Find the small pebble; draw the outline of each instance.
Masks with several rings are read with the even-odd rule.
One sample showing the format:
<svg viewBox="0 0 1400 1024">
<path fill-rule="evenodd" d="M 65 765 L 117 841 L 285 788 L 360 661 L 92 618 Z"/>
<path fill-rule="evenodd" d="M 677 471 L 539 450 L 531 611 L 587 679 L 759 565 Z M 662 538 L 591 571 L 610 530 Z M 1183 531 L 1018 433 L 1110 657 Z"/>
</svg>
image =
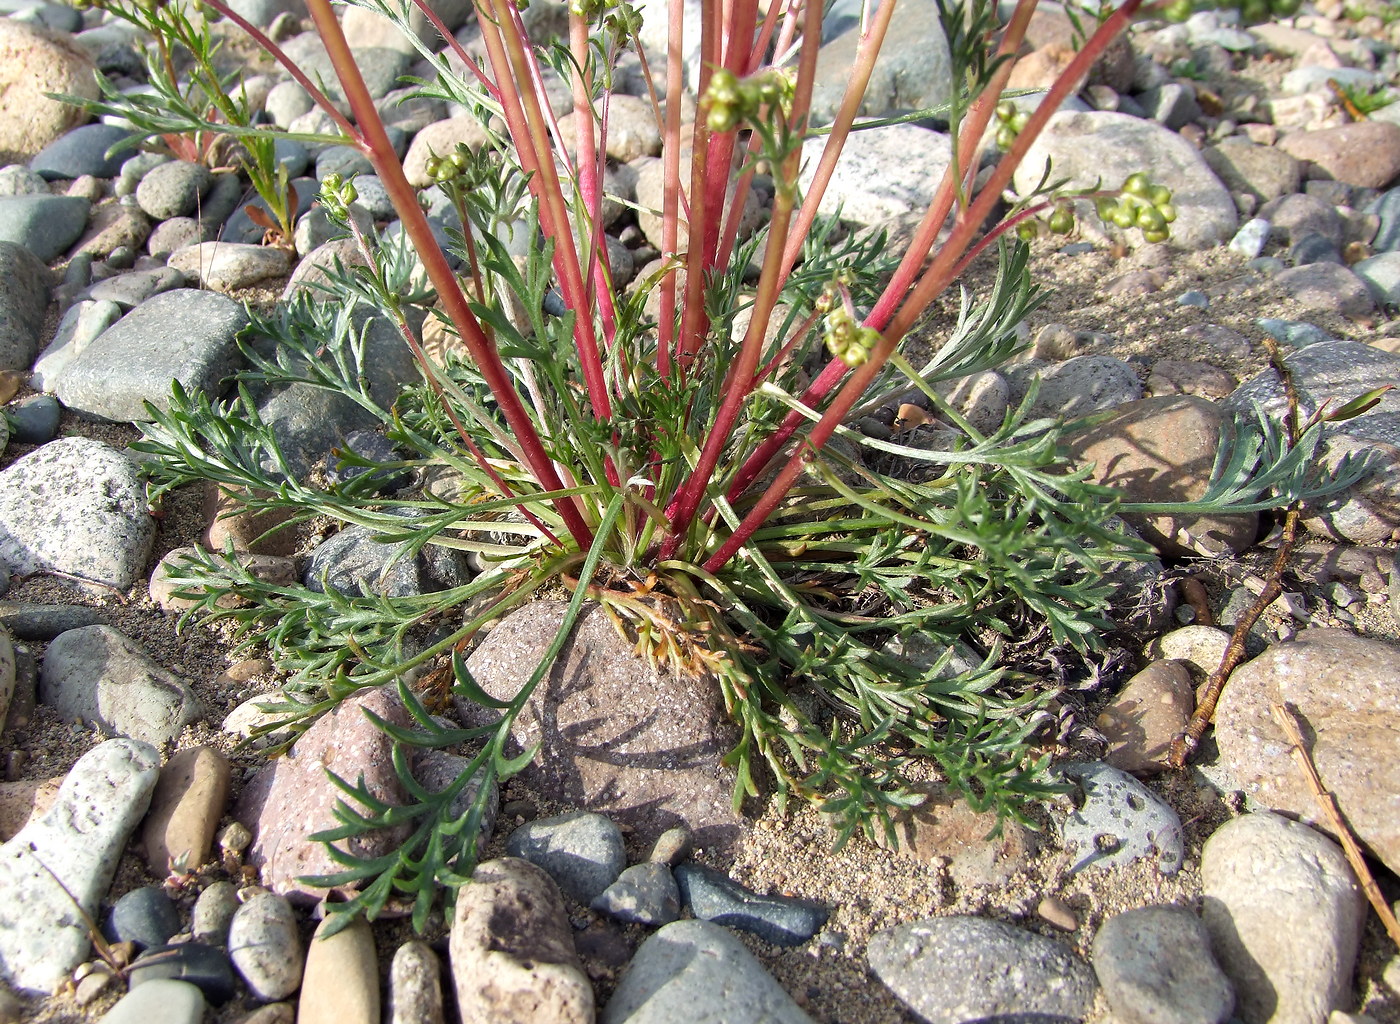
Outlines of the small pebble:
<svg viewBox="0 0 1400 1024">
<path fill-rule="evenodd" d="M 1078 918 L 1070 906 L 1058 897 L 1050 896 L 1041 900 L 1037 907 L 1036 913 L 1043 920 L 1060 930 L 1067 932 L 1074 932 L 1079 926 Z"/>
</svg>

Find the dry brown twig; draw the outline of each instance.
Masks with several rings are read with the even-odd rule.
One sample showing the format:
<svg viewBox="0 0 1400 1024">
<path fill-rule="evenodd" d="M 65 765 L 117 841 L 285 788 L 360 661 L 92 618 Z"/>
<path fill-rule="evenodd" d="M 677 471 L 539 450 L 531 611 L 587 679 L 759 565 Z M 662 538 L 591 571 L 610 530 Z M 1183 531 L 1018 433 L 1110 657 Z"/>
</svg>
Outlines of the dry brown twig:
<svg viewBox="0 0 1400 1024">
<path fill-rule="evenodd" d="M 1306 748 L 1304 738 L 1292 710 L 1282 703 L 1270 703 L 1272 715 L 1291 743 L 1293 755 L 1304 775 L 1310 790 L 1322 809 L 1332 831 L 1336 834 L 1369 902 L 1381 920 L 1391 940 L 1400 948 L 1400 925 L 1365 863 L 1363 855 L 1355 838 L 1343 819 L 1335 796 L 1326 789 Z"/>
<path fill-rule="evenodd" d="M 1219 666 L 1209 677 L 1196 708 L 1184 732 L 1173 740 L 1168 761 L 1174 769 L 1182 769 L 1197 747 L 1212 719 L 1220 696 L 1229 677 L 1243 658 L 1249 631 L 1268 607 L 1282 592 L 1282 575 L 1295 546 L 1301 511 L 1296 501 L 1286 511 L 1279 546 L 1263 587 L 1237 622 Z M 1296 444 L 1301 433 L 1298 399 L 1292 376 L 1281 355 L 1276 342 L 1266 335 L 1265 340 L 1271 362 L 1283 383 L 1288 404 L 1287 426 L 1290 446 Z"/>
</svg>

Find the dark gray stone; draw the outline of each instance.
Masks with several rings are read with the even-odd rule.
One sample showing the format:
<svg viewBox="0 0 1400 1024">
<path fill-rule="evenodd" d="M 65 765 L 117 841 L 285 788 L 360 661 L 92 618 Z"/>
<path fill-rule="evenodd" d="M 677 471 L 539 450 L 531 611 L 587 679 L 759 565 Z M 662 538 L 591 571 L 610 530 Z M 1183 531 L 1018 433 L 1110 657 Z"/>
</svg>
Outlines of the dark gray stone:
<svg viewBox="0 0 1400 1024">
<path fill-rule="evenodd" d="M 13 242 L 0 242 L 0 280 L 5 284 L 0 290 L 0 369 L 29 369 L 39 349 L 39 334 L 43 327 L 49 302 L 51 275 L 44 263 L 26 248 Z"/>
<path fill-rule="evenodd" d="M 471 576 L 462 553 L 429 544 L 416 556 L 401 555 L 402 542 L 379 542 L 374 530 L 354 524 L 321 543 L 312 551 L 303 578 L 304 585 L 316 592 L 323 592 L 323 588 L 357 596 L 364 592 L 394 597 L 416 596 L 466 584 Z"/>
<path fill-rule="evenodd" d="M 274 153 L 278 163 L 286 168 L 289 179 L 295 179 L 303 175 L 310 164 L 310 155 L 305 145 L 296 140 L 280 138 L 276 140 Z"/>
<path fill-rule="evenodd" d="M 948 44 L 935 7 L 930 4 L 900 4 L 896 8 L 865 94 L 859 113 L 868 116 L 883 116 L 893 112 L 922 109 L 947 103 L 951 96 L 951 76 Z M 818 53 L 817 74 L 812 97 L 812 114 L 819 122 L 833 119 L 846 88 L 860 36 L 858 25 L 852 25 L 850 29 L 823 45 Z"/>
<path fill-rule="evenodd" d="M 194 985 L 213 1006 L 221 1006 L 233 998 L 237 991 L 232 966 L 223 950 L 196 941 L 174 945 L 153 947 L 133 963 L 129 972 L 129 983 L 133 991 L 142 985 L 161 979 L 179 980 Z"/>
<path fill-rule="evenodd" d="M 47 179 L 73 179 L 86 174 L 101 178 L 112 178 L 120 175 L 123 163 L 133 154 L 128 146 L 109 157 L 108 150 L 132 137 L 129 128 L 99 123 L 93 123 L 73 129 L 40 151 L 30 162 L 30 168 Z"/>
<path fill-rule="evenodd" d="M 1010 1021 L 1040 1024 L 1077 1024 L 1091 1009 L 1097 988 L 1091 970 L 1061 943 L 998 921 L 968 916 L 950 916 L 901 925 L 873 935 L 866 952 L 872 970 L 905 1004 L 929 1024 L 963 1024 L 975 1021 Z"/>
<path fill-rule="evenodd" d="M 1371 244 L 1377 252 L 1400 251 L 1400 186 L 1386 191 L 1365 207 L 1365 212 L 1377 215 L 1380 222 L 1377 232 Z"/>
<path fill-rule="evenodd" d="M 148 420 L 143 402 L 148 401 L 157 408 L 168 409 L 171 380 L 178 380 L 188 391 L 219 395 L 224 381 L 242 363 L 234 339 L 247 322 L 242 306 L 230 298 L 210 292 L 178 289 L 153 296 L 92 341 L 67 367 L 58 383 L 57 395 L 66 407 L 90 417 L 118 421 Z"/>
<path fill-rule="evenodd" d="M 101 609 L 78 605 L 50 605 L 30 603 L 0 602 L 0 624 L 16 639 L 48 641 L 64 632 L 90 625 L 105 624 L 110 621 L 109 616 Z"/>
<path fill-rule="evenodd" d="M 1289 249 L 1289 257 L 1295 266 L 1325 262 L 1338 264 L 1343 263 L 1341 253 L 1333 242 L 1318 232 L 1308 232 L 1294 239 Z"/>
<path fill-rule="evenodd" d="M 183 161 L 172 161 L 153 168 L 143 176 L 134 194 L 142 210 L 155 220 L 163 221 L 173 217 L 191 216 L 197 213 L 201 200 L 214 187 L 214 177 L 204 165 Z"/>
<path fill-rule="evenodd" d="M 11 426 L 11 439 L 19 443 L 37 445 L 46 443 L 57 436 L 62 408 L 52 395 L 36 395 L 22 400 L 8 408 Z"/>
<path fill-rule="evenodd" d="M 166 943 L 181 927 L 180 913 L 175 904 L 162 889 L 152 886 L 145 886 L 126 892 L 113 906 L 104 925 L 103 933 L 109 942 L 131 941 L 139 951 Z"/>
<path fill-rule="evenodd" d="M 654 927 L 665 925 L 677 920 L 680 914 L 680 892 L 674 877 L 668 865 L 664 863 L 649 862 L 628 867 L 619 875 L 617 880 L 590 903 L 593 909 L 602 911 L 624 922 L 642 924 Z"/>
<path fill-rule="evenodd" d="M 0 242 L 10 242 L 26 248 L 43 263 L 51 263 L 80 237 L 87 224 L 91 205 L 89 200 L 81 197 L 46 195 L 24 195 L 0 198 Z"/>
<path fill-rule="evenodd" d="M 721 872 L 693 862 L 686 862 L 673 869 L 683 899 L 696 917 L 755 934 L 766 941 L 783 946 L 794 946 L 806 941 L 817 933 L 829 918 L 830 908 L 811 901 L 754 893 Z"/>
<path fill-rule="evenodd" d="M 266 212 L 267 205 L 258 194 L 254 193 L 228 217 L 219 236 L 223 241 L 246 244 L 261 244 L 266 228 L 254 222 L 248 214 L 249 207 L 256 207 Z M 301 177 L 292 180 L 289 184 L 296 194 L 295 219 L 310 209 L 320 188 L 315 178 Z"/>
<path fill-rule="evenodd" d="M 529 822 L 516 829 L 507 840 L 506 853 L 526 860 L 545 870 L 566 894 L 580 904 L 588 905 L 616 881 L 627 861 L 621 831 L 607 816 L 587 811 L 576 811 L 561 816 Z"/>
<path fill-rule="evenodd" d="M 325 462 L 325 475 L 329 484 L 340 486 L 357 480 L 354 489 L 361 493 L 380 493 L 396 490 L 409 485 L 414 478 L 411 470 L 375 469 L 344 461 L 348 453 L 379 463 L 388 463 L 400 460 L 405 457 L 388 438 L 376 431 L 360 430 L 347 435 L 343 444 L 331 452 Z"/>
</svg>

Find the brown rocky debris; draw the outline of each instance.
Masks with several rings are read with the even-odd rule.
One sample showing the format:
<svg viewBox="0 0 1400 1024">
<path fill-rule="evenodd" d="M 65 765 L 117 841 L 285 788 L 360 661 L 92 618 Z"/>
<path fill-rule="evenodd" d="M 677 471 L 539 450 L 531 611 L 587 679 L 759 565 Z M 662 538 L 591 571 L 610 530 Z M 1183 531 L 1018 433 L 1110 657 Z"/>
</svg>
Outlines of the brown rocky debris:
<svg viewBox="0 0 1400 1024">
<path fill-rule="evenodd" d="M 322 899 L 327 892 L 300 881 L 301 876 L 334 873 L 344 869 L 326 853 L 325 845 L 307 840 L 310 834 L 340 826 L 332 811 L 340 800 L 352 801 L 327 778 L 327 770 L 352 783 L 362 776 L 369 793 L 391 804 L 404 804 L 406 797 L 391 760 L 392 742 L 363 713 L 366 709 L 393 723 L 407 728 L 412 723 L 392 687 L 382 687 L 349 697 L 304 732 L 289 753 L 272 761 L 248 782 L 235 807 L 234 817 L 248 827 L 254 837 L 247 853 L 247 862 L 261 870 L 263 885 L 295 901 L 307 903 Z M 402 841 L 403 833 L 397 830 L 370 832 L 338 845 L 359 857 L 381 856 Z"/>
<path fill-rule="evenodd" d="M 154 878 L 162 878 L 178 867 L 194 870 L 208 861 L 213 837 L 229 795 L 231 771 L 228 760 L 214 747 L 200 746 L 175 752 L 161 770 L 143 826 L 143 842 L 147 864 Z"/>
<path fill-rule="evenodd" d="M 1335 127 L 1289 134 L 1279 141 L 1278 148 L 1308 165 L 1310 176 L 1332 179 L 1356 186 L 1384 189 L 1400 177 L 1400 125 L 1380 120 L 1367 120 Z"/>
<path fill-rule="evenodd" d="M 459 890 L 450 938 L 450 960 L 462 1024 L 593 1024 L 595 996 L 575 950 L 568 916 L 559 889 L 543 870 L 519 858 L 501 858 L 477 866 L 470 884 Z"/>
<path fill-rule="evenodd" d="M 930 784 L 922 788 L 927 798 L 922 805 L 896 822 L 897 853 L 924 865 L 945 860 L 950 875 L 959 887 L 1002 885 L 1017 871 L 1026 866 L 1039 849 L 1035 834 L 1019 823 L 1009 820 L 1003 822 L 1000 836 L 992 840 L 987 839 L 998 823 L 995 811 L 977 812 L 946 786 Z M 888 841 L 883 832 L 876 831 L 877 844 L 888 848 Z"/>
<path fill-rule="evenodd" d="M 244 497 L 210 483 L 206 485 L 204 510 L 208 526 L 202 538 L 208 550 L 222 552 L 230 543 L 235 551 L 278 556 L 289 556 L 295 554 L 300 543 L 295 528 L 282 528 L 295 513 L 290 509 L 273 509 L 255 512 L 247 509 Z"/>
<path fill-rule="evenodd" d="M 718 690 L 710 680 L 678 677 L 652 669 L 630 641 L 622 637 L 600 607 L 587 608 L 553 668 L 531 696 L 512 731 L 520 750 L 542 744 L 535 762 L 522 773 L 522 782 L 571 806 L 602 812 L 632 831 L 638 844 L 651 844 L 668 828 L 684 824 L 694 833 L 696 846 L 725 850 L 738 838 L 744 819 L 732 810 L 733 771 L 719 762 L 737 737 L 724 712 Z M 533 671 L 557 632 L 565 607 L 561 602 L 541 602 L 529 604 L 500 622 L 468 659 L 468 669 L 485 692 L 499 700 L 514 697 Z M 483 709 L 459 700 L 458 712 L 468 724 L 482 721 Z"/>
<path fill-rule="evenodd" d="M 1216 713 L 1216 735 L 1222 763 L 1229 769 L 1238 786 L 1264 806 L 1302 820 L 1330 833 L 1329 823 L 1290 756 L 1290 744 L 1270 713 L 1271 703 L 1285 703 L 1295 715 L 1325 786 L 1335 795 L 1343 815 L 1359 841 L 1392 870 L 1400 871 L 1400 682 L 1400 647 L 1333 629 L 1308 629 L 1238 668 L 1226 686 Z"/>
</svg>

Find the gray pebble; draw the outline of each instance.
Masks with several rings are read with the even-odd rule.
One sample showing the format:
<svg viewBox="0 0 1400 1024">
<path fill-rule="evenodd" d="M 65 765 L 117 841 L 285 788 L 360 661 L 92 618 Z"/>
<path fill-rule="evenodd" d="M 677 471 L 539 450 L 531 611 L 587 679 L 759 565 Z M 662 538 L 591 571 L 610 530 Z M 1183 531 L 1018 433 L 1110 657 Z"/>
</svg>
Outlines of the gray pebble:
<svg viewBox="0 0 1400 1024">
<path fill-rule="evenodd" d="M 1122 1024 L 1221 1024 L 1229 1018 L 1235 1002 L 1233 989 L 1212 955 L 1209 937 L 1202 922 L 1188 908 L 1173 906 L 1151 906 L 1121 913 L 1103 922 L 1092 946 L 1092 964 L 1115 1017 Z"/>
<path fill-rule="evenodd" d="M 678 919 L 680 914 L 680 896 L 678 887 L 669 867 L 665 863 L 646 862 L 625 869 L 614 883 L 590 903 L 593 909 L 603 911 L 624 922 L 656 926 L 668 924 Z"/>
<path fill-rule="evenodd" d="M 750 932 L 776 945 L 795 946 L 807 941 L 819 931 L 829 916 L 830 909 L 815 902 L 793 898 L 758 894 L 741 885 L 723 873 L 693 862 L 685 862 L 674 869 L 675 878 L 685 902 L 697 918 Z"/>
<path fill-rule="evenodd" d="M 193 908 L 191 930 L 196 941 L 212 945 L 223 945 L 227 943 L 230 925 L 239 905 L 236 888 L 230 881 L 220 880 L 211 884 L 200 893 Z"/>
<path fill-rule="evenodd" d="M 1061 827 L 1063 845 L 1071 860 L 1071 872 L 1077 872 L 1089 866 L 1107 867 L 1125 864 L 1144 858 L 1154 860 L 1162 874 L 1173 875 L 1181 868 L 1184 854 L 1182 831 L 1177 813 L 1158 796 L 1131 776 L 1108 765 L 1100 763 L 1068 763 L 1058 769 L 1070 780 L 1077 782 L 1083 793 L 1083 805 L 1068 816 Z"/>
<path fill-rule="evenodd" d="M 586 906 L 605 891 L 618 877 L 627 863 L 622 835 L 616 824 L 604 815 L 585 811 L 576 812 L 527 823 L 516 829 L 507 840 L 508 855 L 522 858 L 545 870 L 568 896 Z"/>
<path fill-rule="evenodd" d="M 286 899 L 272 892 L 263 892 L 251 897 L 234 913 L 228 935 L 229 958 L 255 997 L 261 1001 L 277 1001 L 290 995 L 300 987 L 305 960 L 295 912 Z"/>
</svg>

